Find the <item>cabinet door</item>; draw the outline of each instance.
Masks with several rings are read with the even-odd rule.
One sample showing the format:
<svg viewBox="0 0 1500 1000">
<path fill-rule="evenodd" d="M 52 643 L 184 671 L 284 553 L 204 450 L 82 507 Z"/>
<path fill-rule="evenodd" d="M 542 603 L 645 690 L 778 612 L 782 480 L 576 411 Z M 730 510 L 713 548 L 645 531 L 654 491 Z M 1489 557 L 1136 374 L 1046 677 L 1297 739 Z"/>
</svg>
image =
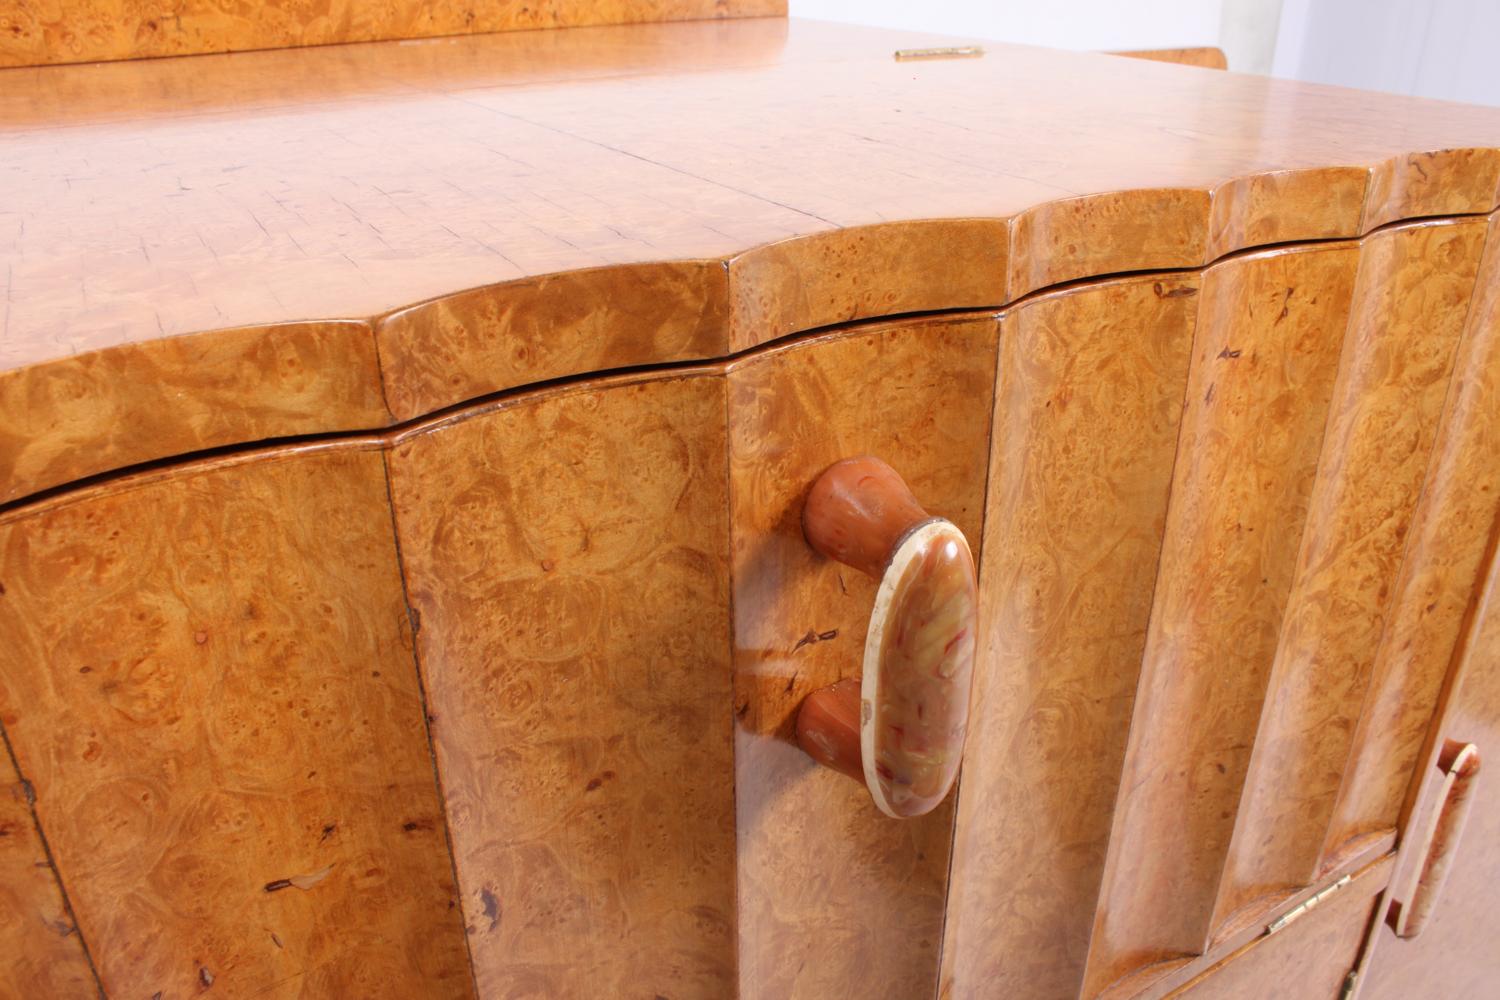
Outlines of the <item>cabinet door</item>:
<svg viewBox="0 0 1500 1000">
<path fill-rule="evenodd" d="M 1446 847 L 1451 854 L 1444 882 L 1425 903 L 1431 913 L 1418 937 L 1398 938 L 1384 920 L 1376 926 L 1359 996 L 1367 1000 L 1404 1000 L 1411 997 L 1474 998 L 1493 995 L 1500 972 L 1494 932 L 1500 920 L 1500 758 L 1500 563 L 1495 560 L 1496 503 L 1500 500 L 1500 332 L 1500 226 L 1493 225 L 1454 390 L 1455 423 L 1442 462 L 1452 486 L 1442 537 L 1462 543 L 1471 529 L 1478 528 L 1479 542 L 1458 545 L 1450 572 L 1429 571 L 1424 593 L 1430 607 L 1458 618 L 1470 615 L 1466 639 L 1455 659 L 1445 709 L 1429 733 L 1416 789 L 1424 794 L 1407 822 L 1394 885 L 1405 890 L 1444 841 L 1421 836 L 1444 806 L 1441 774 L 1436 766 L 1445 746 L 1474 744 L 1480 760 L 1464 829 Z M 1454 586 L 1455 571 L 1466 576 L 1481 554 L 1489 560 L 1488 585 L 1471 607 L 1467 590 Z M 1412 907 L 1412 895 L 1404 890 L 1393 903 Z M 1423 683 L 1430 687 L 1442 681 L 1442 671 Z"/>
<path fill-rule="evenodd" d="M 398 441 L 391 455 L 391 483 L 411 602 L 420 624 L 416 638 L 476 980 L 483 997 L 721 997 L 733 994 L 736 911 L 724 384 L 712 370 L 604 381 L 471 410 Z"/>
<path fill-rule="evenodd" d="M 943 960 L 945 996 L 1124 997 L 1173 989 L 1261 931 L 1278 910 L 1390 849 L 1399 817 L 1388 790 L 1413 773 L 1416 750 L 1408 734 L 1435 706 L 1434 668 L 1457 639 L 1462 614 L 1420 598 L 1436 578 L 1462 609 L 1486 535 L 1443 462 L 1467 417 L 1450 388 L 1485 239 L 1486 220 L 1462 219 L 1394 226 L 1360 241 L 1284 248 L 1232 257 L 1201 272 L 1088 284 L 1028 301 L 1009 311 L 1003 328 L 981 574 L 982 646 L 974 724 L 962 774 Z"/>
<path fill-rule="evenodd" d="M 378 443 L 351 442 L 261 453 L 142 475 L 14 511 L 0 522 L 0 716 L 18 768 L 34 796 L 35 816 L 104 992 L 113 996 L 269 996 L 468 997 L 472 990 L 427 742 Z M 16 995 L 37 996 L 40 980 Z"/>
<path fill-rule="evenodd" d="M 860 672 L 875 582 L 813 552 L 802 535 L 801 511 L 808 488 L 825 468 L 841 459 L 870 453 L 892 464 L 928 511 L 957 523 L 977 550 L 983 516 L 997 327 L 993 315 L 894 322 L 839 332 L 764 353 L 733 365 L 728 372 L 734 616 L 735 787 L 738 836 L 739 996 L 745 1000 L 850 996 L 904 998 L 931 996 L 935 988 L 952 836 L 952 800 L 919 819 L 895 820 L 881 814 L 862 785 L 812 763 L 793 740 L 796 710 L 808 693 Z"/>
</svg>

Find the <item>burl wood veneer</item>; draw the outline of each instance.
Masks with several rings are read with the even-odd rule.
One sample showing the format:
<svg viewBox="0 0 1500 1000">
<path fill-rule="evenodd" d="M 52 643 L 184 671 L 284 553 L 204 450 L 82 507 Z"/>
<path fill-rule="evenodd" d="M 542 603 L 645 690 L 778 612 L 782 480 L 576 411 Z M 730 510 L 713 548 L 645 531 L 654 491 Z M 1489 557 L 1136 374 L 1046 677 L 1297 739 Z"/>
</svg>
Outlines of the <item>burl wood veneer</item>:
<svg viewBox="0 0 1500 1000">
<path fill-rule="evenodd" d="M 10 513 L 0 523 L 4 570 L 0 641 L 7 655 L 0 681 L 0 715 L 18 767 L 36 795 L 35 810 L 106 994 L 191 996 L 209 987 L 235 996 L 472 996 L 446 841 L 446 816 L 436 793 L 378 443 L 352 442 L 222 460 L 97 488 Z"/>
<path fill-rule="evenodd" d="M 1494 559 L 1500 487 L 1500 112 L 1127 60 L 993 45 L 978 59 L 898 61 L 893 53 L 954 40 L 751 17 L 0 71 L 0 558 L 0 948 L 0 989 L 26 996 L 509 996 L 1059 998 L 1329 996 L 1348 979 L 1379 997 L 1437 986 L 1472 996 L 1497 970 L 1483 939 L 1496 816 L 1483 773 L 1472 779 L 1468 831 L 1435 817 L 1445 746 L 1472 744 L 1493 762 Z M 820 474 L 854 455 L 886 462 L 921 510 L 953 522 L 979 562 L 973 695 L 957 792 L 930 794 L 902 821 L 796 745 L 805 699 L 859 675 L 878 582 L 811 545 L 802 517 Z M 363 22 L 290 18 L 262 41 L 226 20 L 174 23 L 159 44 L 215 47 L 355 38 Z M 10 32 L 0 58 L 126 54 L 125 38 L 78 23 Z M 685 16 L 675 3 L 600 6 L 598 17 Z M 1416 938 L 1375 930 L 1420 908 Z"/>
<path fill-rule="evenodd" d="M 1500 181 L 1500 112 L 1105 57 L 991 45 L 984 58 L 897 63 L 892 52 L 948 39 L 768 18 L 586 28 L 112 64 L 0 70 L 0 161 L 9 198 L 1 216 L 0 502 L 142 461 L 270 437 L 375 428 L 536 381 L 672 360 L 714 359 L 799 330 L 894 313 L 997 306 L 1057 282 L 1140 268 L 1195 268 L 1246 247 L 1299 240 L 1351 238 L 1402 218 L 1492 211 Z M 111 388 L 97 412 L 64 405 L 82 378 Z M 158 385 L 177 386 L 171 424 L 150 420 Z M 192 350 L 161 346 L 181 334 L 205 334 Z"/>
</svg>

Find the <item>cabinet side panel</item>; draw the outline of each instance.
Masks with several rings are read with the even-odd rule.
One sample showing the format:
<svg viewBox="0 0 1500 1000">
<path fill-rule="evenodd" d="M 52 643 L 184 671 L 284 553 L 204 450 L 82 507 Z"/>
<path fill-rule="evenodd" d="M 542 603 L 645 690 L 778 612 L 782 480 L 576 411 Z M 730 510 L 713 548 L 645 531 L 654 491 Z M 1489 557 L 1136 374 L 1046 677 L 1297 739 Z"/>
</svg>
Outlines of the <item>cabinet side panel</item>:
<svg viewBox="0 0 1500 1000">
<path fill-rule="evenodd" d="M 1374 660 L 1449 386 L 1453 359 L 1468 310 L 1486 227 L 1482 219 L 1389 228 L 1363 241 L 1350 326 L 1293 583 L 1272 668 L 1264 710 L 1220 890 L 1215 924 L 1233 919 L 1233 913 L 1312 883 Z"/>
<path fill-rule="evenodd" d="M 1133 969 L 1202 953 L 1293 571 L 1349 313 L 1358 255 L 1356 246 L 1333 245 L 1273 251 L 1230 260 L 1209 270 L 1204 279 L 1183 423 L 1147 641 L 1089 955 L 1084 994 L 1091 997 Z"/>
<path fill-rule="evenodd" d="M 0 528 L 0 647 L 8 650 L 0 701 L 21 774 L 35 789 L 36 810 L 107 993 L 118 996 L 195 996 L 207 989 L 240 996 L 468 997 L 471 984 L 411 652 L 381 457 L 368 446 L 339 445 L 287 450 L 144 477 L 17 514 Z"/>
<path fill-rule="evenodd" d="M 1324 846 L 1324 868 L 1329 867 L 1370 833 L 1397 826 L 1441 687 L 1481 578 L 1483 560 L 1500 499 L 1500 332 L 1500 215 L 1491 216 L 1478 276 L 1424 493 L 1372 672 L 1369 692 L 1353 737 L 1353 747 Z"/>
<path fill-rule="evenodd" d="M 478 986 L 483 996 L 718 998 L 733 993 L 735 889 L 723 380 L 715 375 L 661 376 L 525 399 L 414 435 L 391 453 L 392 488 L 411 603 L 420 620 L 417 641 Z"/>
<path fill-rule="evenodd" d="M 796 709 L 809 692 L 859 673 L 876 582 L 814 553 L 802 535 L 801 514 L 807 489 L 826 467 L 839 459 L 868 454 L 886 459 L 904 479 L 926 511 L 953 520 L 978 549 L 984 498 L 997 323 L 986 316 L 903 321 L 847 331 L 773 351 L 733 366 L 729 376 L 735 634 L 736 791 L 738 812 L 740 997 L 744 1000 L 822 1000 L 829 997 L 931 997 L 935 988 L 953 818 L 951 799 L 920 819 L 893 820 L 880 813 L 862 783 L 816 765 L 794 743 Z"/>
<path fill-rule="evenodd" d="M 958 998 L 1001 996 L 1075 996 L 1080 985 L 1147 626 L 1179 427 L 1201 276 L 1161 275 L 1081 288 L 1024 304 L 1006 317 L 1002 330 L 981 578 L 981 659 L 960 793 L 943 953 L 943 995 Z"/>
</svg>

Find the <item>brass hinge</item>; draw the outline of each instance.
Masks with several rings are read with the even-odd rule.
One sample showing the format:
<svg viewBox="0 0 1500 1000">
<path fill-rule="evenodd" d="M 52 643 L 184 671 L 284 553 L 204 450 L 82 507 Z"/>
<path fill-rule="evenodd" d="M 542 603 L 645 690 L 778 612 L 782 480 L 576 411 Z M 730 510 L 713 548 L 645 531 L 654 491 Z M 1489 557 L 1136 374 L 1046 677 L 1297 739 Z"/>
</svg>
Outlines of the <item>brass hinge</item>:
<svg viewBox="0 0 1500 1000">
<path fill-rule="evenodd" d="M 895 50 L 894 56 L 897 61 L 961 58 L 976 58 L 984 56 L 984 49 L 978 46 L 957 46 L 949 47 Z"/>
<path fill-rule="evenodd" d="M 1357 969 L 1352 969 L 1345 978 L 1339 996 L 1339 1000 L 1349 1000 L 1355 995 L 1359 974 Z"/>
<path fill-rule="evenodd" d="M 1350 883 L 1352 876 L 1346 874 L 1332 885 L 1310 897 L 1272 922 L 1267 927 L 1267 933 L 1272 934 L 1276 933 L 1303 916 L 1328 897 Z"/>
</svg>

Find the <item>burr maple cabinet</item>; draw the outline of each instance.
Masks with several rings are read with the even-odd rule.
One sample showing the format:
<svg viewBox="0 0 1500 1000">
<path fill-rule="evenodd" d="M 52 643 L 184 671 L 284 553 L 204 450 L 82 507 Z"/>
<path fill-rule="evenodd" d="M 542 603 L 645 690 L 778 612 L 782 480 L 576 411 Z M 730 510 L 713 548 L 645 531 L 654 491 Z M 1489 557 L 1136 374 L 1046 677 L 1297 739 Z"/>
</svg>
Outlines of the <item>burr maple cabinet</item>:
<svg viewBox="0 0 1500 1000">
<path fill-rule="evenodd" d="M 31 64 L 434 34 L 462 28 L 450 5 L 408 21 L 388 22 L 241 24 L 223 13 L 109 32 L 27 8 L 0 47 L 0 369 L 0 994 L 5 997 L 958 998 L 1468 998 L 1499 995 L 1500 795 L 1483 763 L 1500 752 L 1500 112 L 1150 62 L 756 17 L 530 31 L 78 65 Z M 490 9 L 470 30 L 770 12 L 774 3 Z"/>
</svg>

